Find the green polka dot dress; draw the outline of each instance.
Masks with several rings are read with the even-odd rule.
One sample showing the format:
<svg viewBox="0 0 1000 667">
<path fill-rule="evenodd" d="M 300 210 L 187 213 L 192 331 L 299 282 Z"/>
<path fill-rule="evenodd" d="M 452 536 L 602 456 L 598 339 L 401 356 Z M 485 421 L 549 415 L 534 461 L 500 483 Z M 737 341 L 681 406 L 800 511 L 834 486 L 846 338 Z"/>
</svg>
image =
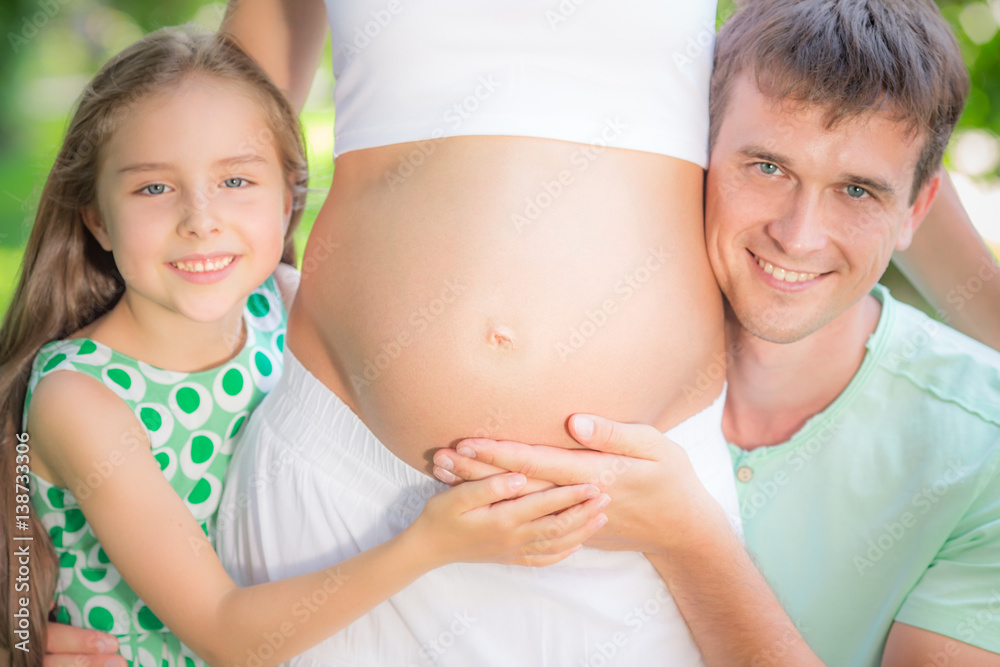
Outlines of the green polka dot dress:
<svg viewBox="0 0 1000 667">
<path fill-rule="evenodd" d="M 34 362 L 25 405 L 25 420 L 32 393 L 39 380 L 49 373 L 69 370 L 84 373 L 101 381 L 128 404 L 144 428 L 164 476 L 183 499 L 214 546 L 215 524 L 226 468 L 233 452 L 233 440 L 250 414 L 280 376 L 287 317 L 273 276 L 249 296 L 245 312 L 247 340 L 237 357 L 214 369 L 192 373 L 173 372 L 153 367 L 86 338 L 52 342 L 41 349 Z M 60 562 L 56 596 L 56 612 L 59 622 L 105 631 L 118 636 L 123 657 L 139 667 L 192 667 L 206 664 L 176 638 L 126 584 L 103 551 L 70 490 L 56 487 L 32 474 L 31 503 L 52 538 Z"/>
</svg>

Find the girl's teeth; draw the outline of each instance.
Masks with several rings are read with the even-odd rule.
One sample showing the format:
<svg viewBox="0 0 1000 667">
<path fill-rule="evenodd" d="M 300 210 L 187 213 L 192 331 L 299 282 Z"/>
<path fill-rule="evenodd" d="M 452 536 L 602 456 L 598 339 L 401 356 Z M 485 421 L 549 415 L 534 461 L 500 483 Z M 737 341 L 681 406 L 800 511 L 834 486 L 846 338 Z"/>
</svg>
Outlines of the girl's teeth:
<svg viewBox="0 0 1000 667">
<path fill-rule="evenodd" d="M 790 271 L 773 265 L 758 258 L 757 261 L 758 265 L 768 274 L 779 280 L 791 283 L 800 282 L 805 282 L 816 278 L 820 275 L 817 273 L 810 273 Z"/>
<path fill-rule="evenodd" d="M 209 271 L 216 271 L 226 267 L 233 261 L 234 256 L 229 256 L 211 260 L 187 262 L 176 262 L 171 264 L 182 271 L 199 273 Z"/>
</svg>

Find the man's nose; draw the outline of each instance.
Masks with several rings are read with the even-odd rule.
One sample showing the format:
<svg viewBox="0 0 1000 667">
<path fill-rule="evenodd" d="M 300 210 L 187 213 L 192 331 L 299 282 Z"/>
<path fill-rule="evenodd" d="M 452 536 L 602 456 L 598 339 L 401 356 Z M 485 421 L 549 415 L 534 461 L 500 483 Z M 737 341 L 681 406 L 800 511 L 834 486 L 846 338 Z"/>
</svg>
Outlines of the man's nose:
<svg viewBox="0 0 1000 667">
<path fill-rule="evenodd" d="M 823 200 L 820 193 L 812 193 L 805 191 L 799 191 L 783 210 L 778 212 L 767 226 L 767 232 L 785 254 L 790 257 L 800 257 L 822 249 L 826 246 L 828 240 L 825 227 Z"/>
</svg>

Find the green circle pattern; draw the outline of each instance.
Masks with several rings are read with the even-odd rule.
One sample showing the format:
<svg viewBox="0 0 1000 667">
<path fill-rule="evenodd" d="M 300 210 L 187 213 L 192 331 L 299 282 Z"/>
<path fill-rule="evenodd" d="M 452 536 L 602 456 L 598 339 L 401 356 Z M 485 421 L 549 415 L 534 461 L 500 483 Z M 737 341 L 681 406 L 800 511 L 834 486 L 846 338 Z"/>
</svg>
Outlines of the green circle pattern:
<svg viewBox="0 0 1000 667">
<path fill-rule="evenodd" d="M 29 382 L 25 413 L 34 387 L 46 373 L 67 369 L 87 374 L 112 387 L 132 411 L 154 446 L 152 455 L 171 485 L 198 519 L 200 529 L 213 540 L 222 481 L 233 449 L 229 440 L 239 432 L 269 386 L 255 386 L 262 377 L 274 381 L 281 372 L 281 351 L 284 346 L 286 315 L 274 309 L 282 303 L 275 281 L 271 278 L 248 298 L 244 319 L 248 326 L 247 344 L 236 357 L 219 367 L 195 373 L 177 373 L 147 366 L 144 373 L 137 361 L 90 339 L 71 339 L 48 344 L 38 353 Z M 72 494 L 35 477 L 31 487 L 32 505 L 53 539 L 60 565 L 56 617 L 108 632 L 125 627 L 118 640 L 137 667 L 204 666 L 137 597 L 107 558 Z M 189 417 L 210 408 L 208 419 L 195 427 Z M 150 658 L 158 664 L 146 664 Z"/>
</svg>

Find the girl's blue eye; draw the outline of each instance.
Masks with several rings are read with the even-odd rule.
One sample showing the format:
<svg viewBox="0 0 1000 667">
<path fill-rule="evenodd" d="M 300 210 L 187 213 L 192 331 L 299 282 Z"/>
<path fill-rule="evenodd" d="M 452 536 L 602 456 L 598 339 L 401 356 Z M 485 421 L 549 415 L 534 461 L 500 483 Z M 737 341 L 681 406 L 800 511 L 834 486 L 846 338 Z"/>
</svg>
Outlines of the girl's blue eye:
<svg viewBox="0 0 1000 667">
<path fill-rule="evenodd" d="M 245 179 L 238 177 L 230 178 L 224 181 L 225 186 L 229 188 L 238 188 L 242 186 L 246 182 Z"/>
<path fill-rule="evenodd" d="M 166 186 L 162 184 L 153 184 L 143 188 L 142 191 L 146 193 L 146 194 L 155 195 L 163 194 L 166 190 Z"/>
<path fill-rule="evenodd" d="M 759 162 L 758 166 L 761 172 L 767 175 L 773 175 L 779 172 L 777 165 L 767 162 Z"/>
<path fill-rule="evenodd" d="M 868 194 L 866 190 L 859 186 L 854 185 L 850 185 L 845 189 L 848 195 L 853 198 L 861 198 Z"/>
</svg>

